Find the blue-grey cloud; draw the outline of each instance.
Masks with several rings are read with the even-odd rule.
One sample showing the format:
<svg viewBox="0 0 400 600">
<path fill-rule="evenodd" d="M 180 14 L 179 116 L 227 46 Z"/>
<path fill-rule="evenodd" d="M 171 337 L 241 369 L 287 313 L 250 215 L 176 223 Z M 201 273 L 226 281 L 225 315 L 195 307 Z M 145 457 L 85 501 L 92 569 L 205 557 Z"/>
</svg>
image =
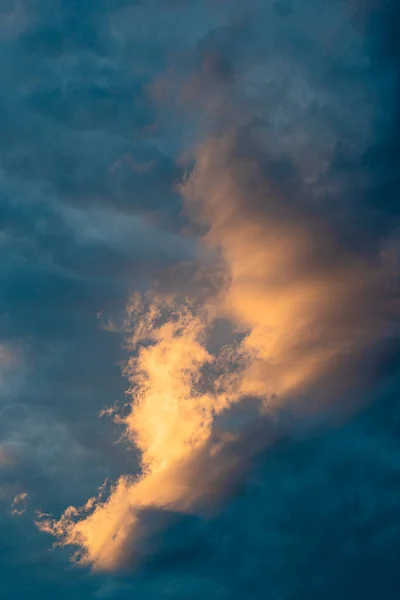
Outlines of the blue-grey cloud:
<svg viewBox="0 0 400 600">
<path fill-rule="evenodd" d="M 49 540 L 32 528 L 34 506 L 57 514 L 70 504 L 82 504 L 105 478 L 138 471 L 137 456 L 123 444 L 114 444 L 122 430 L 106 419 L 97 420 L 98 411 L 118 401 L 123 404 L 125 387 L 118 364 L 125 358 L 120 333 L 102 330 L 98 314 L 118 320 L 131 290 L 145 290 L 152 277 L 164 277 L 168 266 L 194 257 L 195 241 L 181 232 L 186 223 L 176 186 L 188 164 L 180 157 L 200 140 L 234 125 L 252 145 L 255 141 L 264 173 L 294 204 L 309 202 L 336 236 L 335 259 L 355 252 L 371 260 L 383 249 L 397 277 L 399 206 L 399 76 L 398 7 L 395 0 L 323 3 L 315 1 L 156 2 L 105 0 L 83 2 L 39 0 L 12 2 L 0 0 L 0 248 L 0 387 L 0 493 L 2 540 L 0 547 L 0 591 L 4 598 L 126 598 L 177 598 L 209 596 L 214 599 L 271 597 L 299 600 L 322 597 L 398 598 L 400 586 L 395 561 L 398 550 L 398 415 L 397 345 L 375 348 L 354 367 L 371 390 L 351 392 L 352 405 L 372 404 L 332 431 L 317 427 L 276 443 L 256 459 L 222 512 L 208 519 L 157 511 L 142 514 L 142 564 L 135 574 L 119 577 L 93 576 L 70 565 L 67 551 L 49 552 Z M 8 514 L 14 496 L 28 492 L 27 512 L 18 519 Z"/>
</svg>

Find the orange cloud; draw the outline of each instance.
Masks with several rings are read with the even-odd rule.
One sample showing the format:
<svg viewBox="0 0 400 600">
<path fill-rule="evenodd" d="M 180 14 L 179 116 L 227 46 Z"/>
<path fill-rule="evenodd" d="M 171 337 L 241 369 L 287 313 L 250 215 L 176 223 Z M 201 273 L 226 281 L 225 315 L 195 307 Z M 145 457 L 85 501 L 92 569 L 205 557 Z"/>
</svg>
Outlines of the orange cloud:
<svg viewBox="0 0 400 600">
<path fill-rule="evenodd" d="M 222 352 L 218 356 L 210 355 L 205 346 L 208 321 L 206 312 L 196 314 L 195 308 L 189 305 L 175 306 L 169 301 L 154 300 L 145 310 L 139 298 L 134 298 L 129 308 L 130 317 L 137 325 L 129 341 L 133 354 L 125 372 L 131 381 L 132 404 L 130 414 L 122 420 L 128 436 L 140 451 L 142 472 L 138 478 L 121 477 L 105 502 L 93 497 L 81 510 L 70 506 L 59 521 L 46 518 L 39 519 L 38 524 L 41 530 L 49 532 L 60 538 L 63 544 L 79 545 L 82 550 L 81 561 L 100 569 L 112 570 L 124 564 L 127 546 L 133 544 L 138 512 L 149 507 L 168 507 L 175 510 L 187 510 L 200 492 L 197 481 L 192 481 L 186 466 L 210 440 L 214 416 L 223 410 L 235 397 L 237 374 L 220 376 L 222 362 L 232 359 L 233 353 Z M 211 372 L 207 376 L 201 372 L 208 367 Z"/>
<path fill-rule="evenodd" d="M 209 229 L 203 242 L 220 250 L 230 282 L 213 301 L 216 314 L 230 319 L 247 334 L 243 344 L 254 356 L 243 378 L 242 393 L 261 396 L 284 395 L 303 391 L 350 352 L 358 352 L 389 331 L 389 327 L 382 300 L 389 292 L 387 273 L 380 262 L 346 248 L 320 211 L 300 198 L 296 203 L 271 185 L 255 155 L 241 156 L 238 150 L 238 139 L 233 135 L 208 141 L 198 151 L 196 169 L 183 189 L 189 210 Z"/>
<path fill-rule="evenodd" d="M 261 427 L 261 435 L 243 425 L 236 432 L 220 425 L 218 420 L 235 404 L 250 396 L 257 396 L 265 407 L 310 390 L 317 381 L 327 377 L 353 353 L 359 353 L 387 333 L 384 304 L 389 289 L 385 270 L 380 263 L 345 245 L 319 211 L 305 200 L 295 201 L 272 186 L 255 154 L 240 155 L 237 137 L 228 135 L 221 139 L 208 141 L 198 149 L 195 171 L 181 189 L 189 215 L 208 229 L 202 244 L 219 254 L 226 275 L 207 298 L 179 303 L 169 298 L 144 299 L 135 296 L 128 308 L 128 325 L 135 325 L 128 342 L 132 355 L 125 373 L 129 377 L 131 402 L 129 415 L 120 419 L 129 438 L 141 453 L 141 473 L 138 477 L 122 476 L 105 499 L 94 497 L 80 510 L 70 506 L 59 520 L 40 518 L 39 528 L 56 536 L 62 544 L 71 544 L 79 548 L 76 558 L 82 563 L 103 570 L 115 570 L 135 560 L 143 534 L 141 515 L 143 511 L 154 508 L 193 513 L 223 494 L 223 489 L 251 456 L 272 440 Z M 207 347 L 210 333 L 219 318 L 229 319 L 241 337 L 216 352 Z"/>
</svg>

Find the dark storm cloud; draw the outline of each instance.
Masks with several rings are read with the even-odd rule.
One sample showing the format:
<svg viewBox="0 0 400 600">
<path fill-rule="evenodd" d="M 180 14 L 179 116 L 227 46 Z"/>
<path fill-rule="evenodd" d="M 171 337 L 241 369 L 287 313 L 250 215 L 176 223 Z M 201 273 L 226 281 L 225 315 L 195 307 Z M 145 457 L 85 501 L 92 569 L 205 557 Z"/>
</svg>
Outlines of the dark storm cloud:
<svg viewBox="0 0 400 600">
<path fill-rule="evenodd" d="M 100 409 L 124 400 L 125 384 L 121 377 L 120 361 L 124 358 L 119 334 L 103 330 L 99 313 L 118 319 L 132 287 L 139 288 L 174 260 L 186 260 L 193 255 L 193 243 L 165 230 L 164 224 L 181 209 L 172 189 L 180 174 L 172 159 L 157 148 L 156 139 L 149 130 L 155 125 L 155 113 L 146 98 L 146 86 L 151 73 L 136 73 L 129 50 L 110 32 L 112 17 L 126 2 L 20 2 L 9 4 L 0 1 L 0 81 L 1 170 L 0 183 L 0 275 L 2 282 L 0 297 L 0 416 L 0 499 L 5 540 L 8 530 L 12 540 L 0 549 L 3 563 L 1 594 L 10 599 L 22 593 L 45 598 L 54 595 L 55 579 L 46 581 L 48 545 L 33 531 L 28 545 L 37 548 L 37 561 L 26 567 L 26 586 L 17 575 L 20 565 L 32 561 L 30 550 L 24 548 L 21 528 L 8 515 L 13 497 L 24 492 L 29 496 L 23 529 L 33 518 L 33 509 L 60 510 L 72 500 L 79 503 L 107 477 L 117 478 L 122 463 L 126 461 L 126 470 L 136 471 L 136 456 L 115 443 L 122 431 L 105 419 L 97 420 Z M 64 596 L 86 597 L 92 587 L 78 581 L 69 587 L 60 570 Z M 143 62 L 151 48 L 146 41 Z"/>
<path fill-rule="evenodd" d="M 375 399 L 378 403 L 337 431 L 321 430 L 315 435 L 300 432 L 291 439 L 281 440 L 261 457 L 243 489 L 219 517 L 200 525 L 186 526 L 186 543 L 190 546 L 174 561 L 174 542 L 177 550 L 185 544 L 179 540 L 176 523 L 170 530 L 172 554 L 165 554 L 163 564 L 150 565 L 151 573 L 161 573 L 164 580 L 164 597 L 169 598 L 206 593 L 211 581 L 215 598 L 264 598 L 266 594 L 278 598 L 297 599 L 326 597 L 335 599 L 338 593 L 345 599 L 358 595 L 371 599 L 383 594 L 385 598 L 397 598 L 399 584 L 395 557 L 398 552 L 398 519 L 396 515 L 399 498 L 397 475 L 399 467 L 399 451 L 397 443 L 398 411 L 392 396 L 398 389 L 398 383 L 392 381 L 392 390 L 380 393 Z M 182 583 L 178 588 L 168 590 L 168 582 L 176 579 Z M 162 561 L 163 554 L 160 548 L 157 558 Z"/>
<path fill-rule="evenodd" d="M 220 515 L 208 520 L 157 511 L 142 514 L 143 569 L 128 578 L 94 578 L 67 565 L 67 553 L 48 552 L 48 539 L 30 529 L 33 506 L 60 513 L 69 503 L 84 503 L 102 481 L 137 469 L 136 455 L 113 443 L 121 432 L 104 419 L 96 421 L 98 411 L 123 397 L 125 387 L 118 364 L 122 357 L 119 334 L 101 330 L 96 313 L 119 315 L 130 288 L 144 288 L 148 279 L 171 262 L 192 257 L 192 243 L 164 231 L 179 228 L 180 200 L 174 189 L 183 172 L 175 157 L 199 138 L 239 122 L 243 143 L 256 140 L 261 171 L 296 206 L 299 200 L 322 215 L 339 240 L 338 247 L 374 256 L 388 235 L 394 242 L 386 248 L 389 262 L 396 262 L 396 228 L 399 216 L 399 78 L 398 5 L 395 1 L 375 2 L 164 2 L 39 0 L 11 3 L 0 0 L 0 124 L 1 128 L 0 269 L 0 349 L 1 421 L 0 500 L 5 511 L 16 494 L 27 491 L 31 499 L 22 521 L 3 517 L 0 591 L 5 597 L 76 598 L 194 598 L 209 595 L 211 599 L 274 598 L 299 600 L 326 597 L 398 598 L 399 584 L 394 557 L 398 555 L 398 382 L 392 380 L 384 391 L 372 389 L 373 406 L 344 427 L 281 442 L 261 458 L 243 488 Z M 386 359 L 381 365 L 374 355 L 360 365 L 372 373 L 371 386 L 382 376 L 392 374 L 398 350 L 385 344 Z M 172 93 L 173 109 L 154 90 L 172 63 L 180 86 Z M 239 115 L 232 107 L 240 99 Z"/>
<path fill-rule="evenodd" d="M 39 182 L 50 188 L 52 193 L 68 202 L 82 203 L 101 203 L 130 211 L 138 209 L 164 210 L 167 214 L 179 210 L 171 188 L 180 174 L 172 160 L 157 149 L 157 137 L 151 132 L 157 129 L 156 116 L 147 98 L 147 86 L 157 65 L 153 65 L 146 44 L 138 43 L 136 48 L 127 48 L 128 40 L 118 40 L 118 30 L 113 32 L 113 20 L 125 3 L 105 3 L 103 7 L 93 3 L 50 3 L 20 4 L 13 9 L 20 22 L 14 34 L 2 40 L 2 62 L 1 81 L 3 92 L 0 100 L 2 128 L 2 168 L 6 175 L 30 182 Z M 137 68 L 134 52 L 140 54 L 148 69 Z M 140 13 L 129 18 L 133 24 Z"/>
</svg>

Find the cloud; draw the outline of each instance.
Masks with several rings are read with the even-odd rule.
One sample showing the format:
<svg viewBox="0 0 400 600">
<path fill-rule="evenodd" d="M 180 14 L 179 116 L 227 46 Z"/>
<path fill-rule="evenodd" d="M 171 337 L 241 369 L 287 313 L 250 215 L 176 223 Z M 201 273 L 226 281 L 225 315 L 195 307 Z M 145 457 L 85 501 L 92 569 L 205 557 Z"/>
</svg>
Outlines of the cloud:
<svg viewBox="0 0 400 600">
<path fill-rule="evenodd" d="M 100 569 L 140 565 L 126 585 L 67 567 L 65 551 L 48 553 L 48 537 L 30 531 L 31 513 L 4 525 L 3 594 L 19 598 L 23 570 L 27 595 L 89 597 L 104 583 L 105 595 L 174 598 L 203 595 L 219 598 L 265 597 L 265 593 L 291 599 L 321 597 L 340 587 L 345 598 L 367 580 L 361 594 L 382 595 L 379 581 L 390 581 L 397 590 L 390 555 L 398 555 L 395 521 L 397 452 L 394 443 L 398 411 L 379 397 L 376 381 L 394 373 L 397 361 L 398 265 L 398 57 L 396 3 L 270 2 L 254 0 L 247 2 L 84 2 L 33 0 L 10 5 L 1 2 L 3 33 L 0 48 L 2 142 L 0 269 L 4 283 L 0 296 L 2 339 L 6 348 L 24 346 L 24 375 L 2 366 L 1 443 L 13 455 L 14 467 L 3 469 L 0 494 L 7 502 L 26 489 L 33 505 L 57 515 L 70 503 L 80 507 L 107 476 L 115 484 L 84 510 L 70 511 L 50 526 L 65 541 L 75 541 L 85 560 Z M 130 290 L 145 290 L 154 275 L 157 279 L 155 308 L 167 319 L 154 322 L 132 354 L 127 382 L 120 377 L 120 328 L 100 332 L 97 312 L 118 323 Z M 333 409 L 363 404 L 371 395 L 376 405 L 362 427 L 356 422 L 331 434 L 310 427 L 324 418 L 314 407 Z M 121 415 L 125 438 L 117 445 L 121 424 L 96 419 L 101 407 L 123 403 L 127 384 L 131 393 Z M 180 392 L 160 408 L 162 428 L 153 412 L 155 393 L 167 398 L 174 387 Z M 127 319 L 128 346 L 140 319 L 140 311 Z M 198 264 L 181 264 L 192 258 L 198 237 L 202 239 Z M 306 440 L 284 442 L 304 427 Z M 163 303 L 167 294 L 177 296 L 175 309 Z M 177 185 L 186 169 L 191 176 L 177 193 Z M 234 365 L 236 377 L 221 379 Z M 186 326 L 176 330 L 178 314 Z M 367 485 L 360 481 L 361 464 Z M 187 294 L 194 305 L 180 299 Z"/>
<path fill-rule="evenodd" d="M 219 253 L 223 278 L 205 302 L 196 298 L 193 305 L 155 297 L 143 310 L 141 299 L 133 299 L 128 313 L 135 327 L 128 343 L 133 355 L 127 366 L 132 402 L 127 416 L 121 418 L 127 438 L 133 441 L 140 455 L 142 472 L 139 477 L 121 476 L 106 499 L 93 498 L 81 509 L 70 507 L 59 520 L 44 519 L 38 522 L 40 528 L 57 536 L 63 544 L 78 545 L 78 560 L 100 570 L 116 570 L 140 559 L 142 546 L 146 547 L 147 520 L 143 520 L 143 510 L 157 509 L 192 514 L 213 508 L 237 486 L 252 460 L 271 442 L 285 434 L 287 426 L 279 413 L 288 401 L 319 396 L 323 389 L 326 403 L 355 385 L 357 379 L 348 363 L 378 343 L 398 336 L 398 311 L 390 307 L 393 289 L 393 261 L 365 252 L 365 247 L 343 241 L 340 226 L 325 216 L 324 211 L 273 178 L 265 155 L 252 152 L 251 143 L 240 131 L 205 142 L 196 152 L 196 166 L 181 189 L 193 218 L 208 229 L 201 242 Z M 241 336 L 212 355 L 207 348 L 207 334 L 216 319 L 227 319 Z M 250 398 L 259 398 L 259 413 L 250 413 L 251 425 L 245 420 L 235 429 L 229 419 L 229 408 Z M 270 420 L 261 415 L 275 412 L 280 424 L 271 439 Z"/>
<path fill-rule="evenodd" d="M 127 437 L 134 441 L 141 455 L 142 477 L 136 479 L 121 477 L 105 503 L 97 503 L 95 497 L 83 508 L 83 512 L 94 511 L 87 518 L 75 523 L 73 519 L 81 513 L 73 508 L 68 509 L 59 522 L 46 520 L 39 522 L 40 528 L 62 536 L 65 543 L 82 543 L 84 548 L 83 560 L 101 569 L 113 569 L 123 562 L 125 550 L 136 530 L 137 512 L 153 506 L 183 507 L 197 495 L 196 487 L 185 472 L 188 461 L 200 451 L 209 438 L 214 413 L 219 412 L 226 406 L 234 390 L 235 377 L 217 377 L 213 390 L 196 391 L 201 376 L 200 369 L 217 361 L 208 353 L 204 344 L 205 320 L 201 315 L 196 316 L 190 309 L 155 301 L 139 320 L 140 305 L 131 304 L 131 317 L 136 326 L 130 342 L 132 350 L 139 348 L 138 356 L 130 360 L 126 369 L 132 384 L 133 403 L 130 414 L 124 419 Z M 163 322 L 163 314 L 170 314 L 171 320 Z"/>
<path fill-rule="evenodd" d="M 216 309 L 221 317 L 231 318 L 235 325 L 248 333 L 245 343 L 249 350 L 254 349 L 259 357 L 251 367 L 243 389 L 245 393 L 264 396 L 268 387 L 270 394 L 300 393 L 327 369 L 338 368 L 341 360 L 370 346 L 382 336 L 390 336 L 392 332 L 389 305 L 391 295 L 395 293 L 379 252 L 372 256 L 365 256 L 365 249 L 347 245 L 341 234 L 340 224 L 335 226 L 324 214 L 324 206 L 315 207 L 301 193 L 275 180 L 269 167 L 256 155 L 246 152 L 247 139 L 235 135 L 207 141 L 198 152 L 195 171 L 184 188 L 189 204 L 194 204 L 200 219 L 210 228 L 203 242 L 219 248 L 228 273 L 229 287 L 218 299 Z"/>
<path fill-rule="evenodd" d="M 28 497 L 27 493 L 23 492 L 18 494 L 17 494 L 13 500 L 11 506 L 11 514 L 14 516 L 19 516 L 23 515 L 26 511 L 27 509 L 26 505 L 28 501 Z"/>
</svg>

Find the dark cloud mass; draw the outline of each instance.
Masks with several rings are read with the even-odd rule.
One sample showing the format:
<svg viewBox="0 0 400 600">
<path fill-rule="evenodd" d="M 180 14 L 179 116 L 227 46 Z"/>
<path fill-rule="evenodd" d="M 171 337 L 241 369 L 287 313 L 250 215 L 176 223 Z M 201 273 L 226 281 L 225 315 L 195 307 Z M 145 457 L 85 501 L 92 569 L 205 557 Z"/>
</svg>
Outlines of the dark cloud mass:
<svg viewBox="0 0 400 600">
<path fill-rule="evenodd" d="M 0 0 L 0 597 L 4 599 L 184 599 L 236 600 L 399 599 L 400 487 L 399 327 L 400 307 L 400 4 L 391 0 Z M 136 314 L 131 295 L 150 291 L 167 294 L 207 301 L 207 317 L 182 313 L 170 332 Z M 71 563 L 71 546 L 52 548 L 53 538 L 35 527 L 38 511 L 55 517 L 50 531 L 82 552 L 84 567 Z M 98 521 L 66 510 L 70 506 L 84 506 L 106 480 L 103 501 L 96 500 Z M 208 359 L 203 338 L 214 326 L 209 353 L 234 339 L 240 353 Z M 179 420 L 153 402 L 152 392 L 172 394 Z M 137 354 L 134 329 L 140 324 L 138 337 L 160 354 Z M 238 360 L 239 384 L 217 371 Z M 99 413 L 110 406 L 123 413 L 122 423 Z M 112 524 L 95 548 L 92 543 L 104 522 Z M 220 262 L 229 285 L 218 292 Z M 165 351 L 172 353 L 175 363 L 163 371 Z M 208 395 L 207 367 L 216 390 Z M 138 377 L 132 356 L 144 361 Z M 169 297 L 160 309 L 163 316 L 171 310 Z M 139 483 L 121 479 L 143 473 Z M 70 516 L 83 526 L 78 537 Z M 194 397 L 187 379 L 200 385 Z M 240 352 L 253 359 L 243 368 Z M 165 461 L 168 475 L 156 470 Z M 166 433 L 158 429 L 157 422 L 166 422 Z"/>
</svg>

